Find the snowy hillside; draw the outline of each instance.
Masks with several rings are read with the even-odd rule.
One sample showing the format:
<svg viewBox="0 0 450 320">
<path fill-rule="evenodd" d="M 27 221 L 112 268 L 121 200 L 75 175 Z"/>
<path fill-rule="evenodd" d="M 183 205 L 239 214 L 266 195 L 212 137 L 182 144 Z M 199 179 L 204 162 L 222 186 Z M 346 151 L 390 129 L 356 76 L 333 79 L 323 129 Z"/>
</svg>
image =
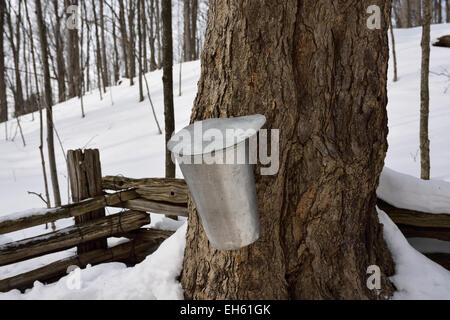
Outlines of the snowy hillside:
<svg viewBox="0 0 450 320">
<path fill-rule="evenodd" d="M 153 118 L 148 100 L 138 104 L 138 86 L 130 87 L 126 79 L 121 85 L 110 88 L 100 102 L 98 90 L 92 92 L 84 98 L 86 118 L 82 119 L 79 100 L 73 99 L 54 107 L 54 121 L 64 150 L 82 148 L 99 148 L 101 157 L 103 175 L 123 175 L 129 177 L 160 177 L 164 175 L 164 135 L 159 135 Z M 176 280 L 181 268 L 184 246 L 184 227 L 162 245 L 160 249 L 136 267 L 126 269 L 123 264 L 115 263 L 101 265 L 83 270 L 81 274 L 83 280 L 81 290 L 71 290 L 66 287 L 67 277 L 62 279 L 56 284 L 45 286 L 38 284 L 24 296 L 17 291 L 0 295 L 0 299 L 33 298 L 51 298 L 116 299 L 183 298 L 181 286 Z M 419 145 L 420 71 L 420 46 L 421 28 L 395 31 L 397 50 L 399 81 L 395 83 L 391 82 L 393 72 L 390 65 L 388 87 L 389 145 L 386 166 L 399 172 L 418 177 L 420 172 Z M 43 207 L 42 201 L 27 191 L 44 193 L 38 146 L 39 142 L 39 122 L 29 115 L 21 118 L 26 144 L 24 148 L 18 135 L 14 141 L 5 141 L 3 123 L 0 130 L 0 216 L 27 209 Z M 396 263 L 396 274 L 392 279 L 398 290 L 394 298 L 450 298 L 450 272 L 431 261 L 412 248 L 385 214 L 380 212 L 380 220 L 385 226 L 385 236 Z M 449 84 L 448 78 L 430 74 L 430 115 L 431 173 L 433 179 L 450 181 L 450 89 L 446 91 Z M 200 63 L 196 61 L 182 65 L 182 97 L 178 96 L 178 76 L 174 77 L 176 131 L 188 124 L 200 74 Z M 0 268 L 0 279 L 21 273 L 73 254 L 73 250 L 62 252 Z M 147 74 L 153 102 L 161 125 L 163 121 L 162 71 Z M 432 47 L 430 71 L 438 73 L 445 69 L 450 70 L 450 49 Z M 63 201 L 68 202 L 66 167 L 63 150 L 55 144 L 59 179 Z M 44 233 L 44 226 L 39 226 L 4 236 L 0 235 L 0 244 Z M 152 215 L 152 226 L 175 230 L 184 223 L 171 223 L 160 215 Z M 450 24 L 432 26 L 432 39 L 450 33 Z M 72 224 L 71 218 L 57 222 L 57 229 Z M 16 121 L 8 121 L 8 129 L 13 136 L 16 129 Z M 176 75 L 179 70 L 179 64 L 173 68 Z M 109 241 L 110 246 L 119 239 Z M 427 277 L 420 276 L 426 271 Z"/>
</svg>

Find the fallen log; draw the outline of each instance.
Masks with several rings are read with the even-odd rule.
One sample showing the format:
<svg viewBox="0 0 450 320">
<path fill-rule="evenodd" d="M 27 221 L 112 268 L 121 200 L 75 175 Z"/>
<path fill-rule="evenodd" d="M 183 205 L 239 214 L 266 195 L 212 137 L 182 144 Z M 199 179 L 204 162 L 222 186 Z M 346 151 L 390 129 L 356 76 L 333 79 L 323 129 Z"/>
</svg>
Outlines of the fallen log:
<svg viewBox="0 0 450 320">
<path fill-rule="evenodd" d="M 117 176 L 107 176 L 102 178 L 102 185 L 103 189 L 112 190 L 121 190 L 131 188 L 135 188 L 138 194 L 143 198 L 148 200 L 157 201 L 179 204 L 186 204 L 189 191 L 184 179 L 164 178 L 153 178 L 135 179 Z"/>
<path fill-rule="evenodd" d="M 400 230 L 406 238 L 429 238 L 438 239 L 444 241 L 450 241 L 450 230 L 447 228 L 438 228 L 422 227 L 410 226 L 401 224 L 397 224 Z"/>
<path fill-rule="evenodd" d="M 150 216 L 144 212 L 136 211 L 127 211 L 125 212 L 116 214 L 85 223 L 85 224 L 73 226 L 59 230 L 55 232 L 6 244 L 0 245 L 0 266 L 14 263 L 33 258 L 38 256 L 68 249 L 85 242 L 101 238 L 113 236 L 116 234 L 135 230 L 150 223 Z"/>
<path fill-rule="evenodd" d="M 437 39 L 438 40 L 431 45 L 441 47 L 446 47 L 450 48 L 450 35 L 444 35 Z"/>
<path fill-rule="evenodd" d="M 397 208 L 378 198 L 377 204 L 380 209 L 387 213 L 394 223 L 399 224 L 420 227 L 443 228 L 450 228 L 450 214 L 434 214 L 404 209 Z"/>
<path fill-rule="evenodd" d="M 73 266 L 77 266 L 84 269 L 88 264 L 95 265 L 102 263 L 126 260 L 130 261 L 130 257 L 135 257 L 139 260 L 143 259 L 139 257 L 145 257 L 170 236 L 173 232 L 148 229 L 142 229 L 142 232 L 138 230 L 129 234 L 131 241 L 103 250 L 95 250 L 90 252 L 56 261 L 48 265 L 25 273 L 8 278 L 0 281 L 0 292 L 7 292 L 14 289 L 24 290 L 32 287 L 35 281 L 46 282 L 53 282 L 66 275 L 68 267 Z"/>
<path fill-rule="evenodd" d="M 188 217 L 188 212 L 187 205 L 183 206 L 184 205 L 176 205 L 167 203 L 159 202 L 139 198 L 137 199 L 129 200 L 124 202 L 116 206 L 119 207 L 126 208 L 132 210 L 136 210 L 156 213 L 175 216 L 181 216 Z"/>
<path fill-rule="evenodd" d="M 19 218 L 15 215 L 0 217 L 0 234 L 8 233 L 40 225 L 61 219 L 79 216 L 98 209 L 104 208 L 106 206 L 114 206 L 128 200 L 134 199 L 139 197 L 135 190 L 128 190 L 84 200 L 80 202 L 62 206 L 57 208 L 52 208 L 44 211 L 36 210 L 36 212 L 31 212 L 25 216 Z"/>
</svg>

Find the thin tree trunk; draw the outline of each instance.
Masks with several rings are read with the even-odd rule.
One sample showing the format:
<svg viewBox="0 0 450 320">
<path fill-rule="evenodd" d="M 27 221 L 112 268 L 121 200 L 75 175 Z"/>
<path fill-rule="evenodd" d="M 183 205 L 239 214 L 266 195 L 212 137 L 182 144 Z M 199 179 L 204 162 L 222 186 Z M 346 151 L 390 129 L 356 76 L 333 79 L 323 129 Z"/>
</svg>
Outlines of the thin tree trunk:
<svg viewBox="0 0 450 320">
<path fill-rule="evenodd" d="M 49 161 L 50 170 L 55 206 L 57 207 L 61 205 L 61 201 L 59 185 L 58 181 L 54 145 L 53 119 L 52 110 L 52 96 L 49 65 L 48 60 L 48 51 L 47 32 L 45 22 L 43 18 L 42 9 L 40 0 L 35 0 L 36 14 L 40 36 L 41 50 L 41 54 L 44 73 L 44 83 L 45 101 L 47 113 L 47 141 Z"/>
<path fill-rule="evenodd" d="M 141 2 L 141 14 L 137 16 L 139 16 L 141 20 L 141 32 L 142 40 L 141 38 L 142 43 L 142 47 L 143 53 L 142 52 L 143 68 L 143 72 L 146 73 L 148 72 L 148 67 L 147 46 L 147 24 L 146 9 L 145 0 L 139 2 Z"/>
<path fill-rule="evenodd" d="M 156 21 L 155 25 L 156 31 L 157 47 L 158 53 L 158 68 L 161 68 L 162 64 L 162 55 L 161 36 L 161 32 L 160 23 L 161 19 L 160 12 L 160 5 L 159 7 L 160 0 L 155 0 L 156 6 L 156 18 L 155 16 Z"/>
<path fill-rule="evenodd" d="M 97 60 L 96 63 L 98 83 L 98 88 L 100 95 L 100 99 L 102 99 L 102 82 L 103 84 L 103 89 L 105 93 L 106 91 L 106 86 L 103 80 L 104 78 L 104 72 L 102 69 L 102 58 L 100 41 L 98 27 L 98 23 L 96 10 L 96 6 L 95 4 L 96 0 L 92 0 L 92 5 L 93 9 L 92 9 L 94 16 L 95 37 L 96 39 L 96 56 Z"/>
<path fill-rule="evenodd" d="M 113 20 L 113 26 L 112 24 L 113 31 L 113 35 L 114 55 L 114 83 L 117 84 L 120 79 L 120 66 L 119 62 L 120 58 L 119 52 L 117 44 L 116 35 L 116 25 L 114 17 Z"/>
<path fill-rule="evenodd" d="M 64 49 L 64 43 L 61 37 L 61 17 L 59 14 L 59 8 L 58 4 L 60 0 L 53 0 L 53 4 L 55 15 L 55 22 L 54 26 L 55 34 L 55 46 L 57 67 L 58 97 L 58 101 L 62 102 L 66 100 L 66 95 L 65 72 Z"/>
<path fill-rule="evenodd" d="M 8 113 L 7 94 L 6 87 L 5 66 L 5 61 L 4 38 L 4 34 L 5 30 L 4 30 L 6 10 L 6 5 L 5 1 L 0 1 L 0 123 L 5 121 L 5 128 L 6 128 L 6 123 L 8 119 Z M 5 137 L 7 140 L 7 128 L 5 130 Z"/>
<path fill-rule="evenodd" d="M 184 0 L 183 5 L 183 10 L 184 32 L 184 45 L 183 49 L 184 53 L 184 61 L 190 61 L 192 60 L 191 37 L 191 25 L 190 27 L 191 17 L 190 10 L 191 0 Z"/>
<path fill-rule="evenodd" d="M 87 35 L 87 40 L 86 53 L 87 57 L 86 58 L 86 89 L 85 89 L 88 93 L 90 90 L 90 48 L 91 38 L 90 25 L 88 21 L 87 10 L 86 5 L 86 1 L 82 1 L 83 5 L 84 16 L 86 21 Z"/>
<path fill-rule="evenodd" d="M 448 0 L 446 0 L 446 22 L 449 23 L 450 21 L 450 1 Z"/>
<path fill-rule="evenodd" d="M 15 31 L 12 24 L 12 20 L 11 16 L 13 11 L 10 9 L 6 16 L 7 18 L 7 22 L 9 29 L 9 41 L 12 53 L 13 53 L 13 59 L 15 75 L 15 87 L 14 91 L 15 113 L 16 117 L 24 114 L 24 102 L 22 84 L 20 70 L 20 32 L 21 10 L 21 6 L 19 2 L 18 14 L 16 15 Z M 11 2 L 9 2 L 9 6 L 11 7 Z"/>
<path fill-rule="evenodd" d="M 315 0 L 275 2 L 271 0 L 229 2 L 225 0 L 214 0 L 210 4 L 200 80 L 192 114 L 191 121 L 209 118 L 238 116 L 258 113 L 266 115 L 268 129 L 280 129 L 279 150 L 279 169 L 277 175 L 255 175 L 261 226 L 261 238 L 249 247 L 234 251 L 219 251 L 210 246 L 191 201 L 181 282 L 186 299 L 386 299 L 394 292 L 388 277 L 394 273 L 392 260 L 384 240 L 376 209 L 376 189 L 387 149 L 387 71 L 389 55 L 388 36 L 390 1 L 377 3 L 381 8 L 382 29 L 375 32 L 361 26 L 361 15 L 373 2 L 369 0 L 356 1 L 346 7 L 329 5 L 329 0 Z M 372 265 L 380 266 L 381 290 L 370 290 L 367 286 L 367 268 Z M 363 79 L 367 85 L 351 85 Z"/>
<path fill-rule="evenodd" d="M 397 63 L 395 46 L 394 31 L 393 33 L 392 19 L 389 19 L 389 24 L 391 39 L 392 50 L 393 60 L 393 69 L 394 75 L 393 80 L 395 83 L 398 79 L 397 72 Z"/>
<path fill-rule="evenodd" d="M 142 0 L 138 0 L 137 7 L 137 19 L 138 27 L 137 25 L 138 35 L 138 59 L 139 73 L 138 77 L 139 91 L 139 102 L 142 102 L 144 100 L 143 87 L 143 65 L 142 61 L 143 55 L 143 45 L 142 24 L 141 13 L 142 7 L 142 3 L 141 5 Z"/>
<path fill-rule="evenodd" d="M 167 147 L 167 143 L 170 139 L 175 128 L 174 119 L 173 90 L 173 54 L 172 31 L 172 25 L 171 0 L 162 0 L 162 12 L 163 34 L 163 83 L 164 105 L 165 127 L 166 148 L 165 171 L 165 176 L 168 178 L 175 178 L 175 165 L 171 159 L 171 154 Z"/>
<path fill-rule="evenodd" d="M 134 1 L 130 1 L 129 3 L 128 22 L 129 28 L 128 51 L 129 62 L 130 82 L 130 86 L 134 86 L 134 77 L 136 76 L 135 53 L 135 39 L 134 20 L 135 8 Z"/>
<path fill-rule="evenodd" d="M 420 143 L 421 165 L 421 178 L 425 180 L 430 180 L 430 143 L 428 133 L 429 103 L 429 73 L 430 51 L 430 35 L 431 13 L 431 9 L 432 5 L 431 0 L 423 0 L 423 16 L 422 39 L 421 43 L 422 51 L 421 78 L 421 97 L 420 120 Z"/>
<path fill-rule="evenodd" d="M 41 98 L 39 86 L 39 80 L 38 80 L 36 63 L 34 42 L 32 25 L 30 17 L 29 17 L 27 0 L 24 0 L 25 2 L 26 17 L 28 25 L 30 44 L 30 48 L 32 59 L 33 68 L 34 74 L 34 78 L 36 90 L 36 100 L 38 105 L 40 129 L 39 130 L 39 142 L 40 140 L 39 149 L 44 183 L 45 193 L 45 197 L 48 209 L 51 207 L 51 201 L 49 193 L 48 183 L 46 169 L 44 153 L 43 148 L 44 141 L 43 134 L 43 119 Z"/>
<path fill-rule="evenodd" d="M 109 86 L 109 75 L 106 51 L 105 29 L 104 22 L 104 6 L 103 1 L 105 0 L 101 0 L 100 2 L 99 0 L 100 6 L 100 23 L 102 51 L 102 59 L 103 65 L 102 76 L 104 92 L 106 93 L 106 87 Z"/>
<path fill-rule="evenodd" d="M 191 24 L 190 22 L 191 30 L 190 34 L 191 38 L 190 40 L 191 44 L 190 46 L 191 48 L 191 59 L 194 60 L 198 59 L 198 49 L 196 40 L 197 26 L 198 5 L 198 0 L 190 0 L 192 1 L 190 11 L 190 16 Z"/>
<path fill-rule="evenodd" d="M 154 4 L 155 0 L 151 0 L 150 2 L 149 11 L 149 20 L 150 18 L 149 26 L 149 37 L 150 57 L 150 71 L 154 71 L 157 68 L 155 54 L 155 30 L 154 26 L 155 10 Z"/>
<path fill-rule="evenodd" d="M 121 39 L 123 55 L 125 68 L 125 77 L 129 77 L 129 71 L 128 50 L 128 39 L 126 27 L 125 12 L 125 6 L 123 0 L 119 0 L 119 23 L 121 35 Z"/>
<path fill-rule="evenodd" d="M 80 78 L 80 66 L 79 62 L 80 58 L 80 54 L 78 30 L 77 28 L 65 28 L 67 33 L 66 35 L 67 39 L 67 46 L 66 46 L 68 66 L 69 92 L 68 96 L 71 98 L 79 96 L 79 91 L 81 79 Z M 66 9 L 73 5 L 78 7 L 78 0 L 65 0 L 66 20 L 70 19 L 72 14 L 71 12 Z"/>
</svg>

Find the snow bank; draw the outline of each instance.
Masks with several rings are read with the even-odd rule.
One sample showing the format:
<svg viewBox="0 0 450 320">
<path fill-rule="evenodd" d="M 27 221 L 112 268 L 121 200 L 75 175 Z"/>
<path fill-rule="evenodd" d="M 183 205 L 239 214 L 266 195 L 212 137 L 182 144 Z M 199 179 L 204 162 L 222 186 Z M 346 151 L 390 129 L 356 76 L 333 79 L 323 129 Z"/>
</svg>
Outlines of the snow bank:
<svg viewBox="0 0 450 320">
<path fill-rule="evenodd" d="M 450 299 L 450 272 L 421 254 L 410 245 L 396 225 L 390 219 L 385 212 L 378 210 L 380 223 L 384 224 L 384 238 L 391 252 L 395 265 L 395 275 L 390 278 L 397 290 L 394 294 L 393 299 L 399 300 L 408 299 Z"/>
<path fill-rule="evenodd" d="M 108 263 L 73 271 L 68 275 L 60 279 L 57 283 L 46 285 L 36 282 L 33 288 L 22 294 L 16 289 L 8 293 L 0 294 L 0 299 L 6 300 L 11 299 L 42 299 L 63 300 L 76 299 L 89 300 L 112 299 L 183 299 L 183 291 L 181 285 L 177 279 L 181 272 L 185 246 L 186 223 L 173 235 L 161 244 L 158 250 L 141 263 L 132 268 L 127 268 L 123 263 Z M 78 289 L 77 279 L 81 281 Z"/>
<path fill-rule="evenodd" d="M 386 167 L 382 171 L 379 185 L 377 192 L 378 197 L 396 207 L 412 210 L 433 213 L 450 213 L 450 183 L 445 181 L 431 180 L 427 181 L 416 178 L 406 174 L 400 173 Z"/>
</svg>

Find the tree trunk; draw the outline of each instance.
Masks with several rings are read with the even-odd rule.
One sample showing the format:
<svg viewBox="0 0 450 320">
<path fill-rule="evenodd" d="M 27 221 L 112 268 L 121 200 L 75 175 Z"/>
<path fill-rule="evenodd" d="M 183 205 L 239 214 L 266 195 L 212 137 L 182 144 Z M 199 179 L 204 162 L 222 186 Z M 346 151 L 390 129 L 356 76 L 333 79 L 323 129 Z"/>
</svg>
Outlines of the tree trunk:
<svg viewBox="0 0 450 320">
<path fill-rule="evenodd" d="M 142 4 L 143 0 L 138 0 L 137 5 L 137 19 L 138 27 L 137 25 L 138 39 L 138 68 L 139 66 L 138 74 L 139 96 L 139 102 L 142 102 L 144 100 L 143 89 L 143 60 L 142 62 L 143 56 L 143 45 L 142 24 L 141 14 L 142 10 Z"/>
<path fill-rule="evenodd" d="M 50 73 L 48 59 L 48 49 L 47 32 L 45 22 L 43 18 L 42 9 L 40 0 L 35 0 L 36 13 L 39 31 L 40 35 L 41 53 L 44 75 L 44 87 L 47 122 L 47 139 L 50 173 L 54 198 L 54 203 L 56 207 L 61 206 L 61 200 L 57 172 L 54 147 L 53 116 L 52 113 L 52 106 L 53 104 L 51 86 Z"/>
<path fill-rule="evenodd" d="M 28 4 L 27 0 L 25 0 L 25 5 L 26 19 L 28 24 L 30 44 L 30 49 L 31 53 L 34 76 L 35 85 L 36 93 L 36 99 L 38 107 L 39 115 L 39 150 L 41 162 L 41 166 L 43 175 L 44 188 L 45 192 L 45 197 L 47 208 L 51 208 L 51 202 L 49 194 L 48 182 L 45 161 L 44 153 L 43 148 L 44 143 L 43 132 L 43 124 L 42 103 L 37 73 L 36 60 L 33 33 L 32 25 L 28 10 Z"/>
<path fill-rule="evenodd" d="M 161 21 L 160 7 L 159 2 L 160 4 L 160 0 L 155 0 L 156 6 L 155 11 L 156 9 L 156 17 L 155 15 L 156 24 L 155 22 L 157 44 L 158 54 L 158 68 L 161 68 L 162 64 L 162 55 L 161 36 L 160 20 Z"/>
<path fill-rule="evenodd" d="M 190 13 L 191 14 L 190 19 L 191 21 L 190 26 L 191 24 L 191 29 L 190 33 L 191 37 L 190 40 L 191 44 L 190 46 L 192 51 L 191 54 L 191 59 L 194 60 L 198 59 L 199 50 L 196 44 L 197 21 L 198 9 L 198 0 L 192 0 L 191 4 Z"/>
<path fill-rule="evenodd" d="M 277 175 L 267 176 L 256 175 L 256 180 L 261 226 L 261 237 L 255 244 L 237 251 L 217 251 L 210 246 L 192 204 L 190 208 L 182 281 L 186 299 L 384 299 L 392 294 L 393 288 L 387 278 L 394 271 L 391 257 L 384 241 L 376 210 L 376 191 L 387 148 L 386 80 L 389 52 L 387 38 L 390 1 L 380 3 L 383 30 L 369 30 L 361 15 L 372 2 L 368 0 L 354 2 L 348 6 L 330 6 L 327 0 L 286 1 L 278 3 L 268 0 L 230 3 L 223 0 L 213 0 L 210 5 L 205 46 L 202 55 L 202 70 L 191 121 L 208 118 L 237 116 L 258 113 L 266 115 L 268 129 L 280 129 L 280 167 Z M 381 270 L 381 294 L 367 288 L 367 267 L 377 264 Z"/>
<path fill-rule="evenodd" d="M 99 33 L 98 28 L 98 21 L 96 12 L 96 8 L 95 1 L 97 0 L 92 0 L 92 9 L 94 17 L 95 36 L 96 40 L 96 66 L 97 70 L 98 86 L 100 97 L 102 97 L 102 85 L 101 85 L 103 82 L 103 91 L 106 92 L 106 86 L 104 82 L 104 72 L 102 62 L 102 57 L 100 41 Z"/>
<path fill-rule="evenodd" d="M 12 53 L 13 53 L 13 58 L 15 77 L 15 87 L 13 91 L 15 106 L 15 116 L 17 117 L 24 114 L 24 101 L 22 85 L 20 69 L 20 33 L 21 11 L 21 7 L 19 3 L 18 13 L 16 16 L 15 30 L 13 26 L 11 15 L 13 14 L 13 10 L 9 10 L 6 16 L 9 29 L 9 41 Z M 10 8 L 12 3 L 9 3 Z"/>
<path fill-rule="evenodd" d="M 146 73 L 148 72 L 148 67 L 147 46 L 147 27 L 146 6 L 146 1 L 144 0 L 145 1 L 140 1 L 141 3 L 141 13 L 139 16 L 141 20 L 142 25 L 141 26 L 142 48 L 143 52 L 142 54 L 143 72 Z"/>
<path fill-rule="evenodd" d="M 429 74 L 430 52 L 430 35 L 431 13 L 432 5 L 431 0 L 423 0 L 423 16 L 422 39 L 421 43 L 422 51 L 421 76 L 421 97 L 420 120 L 420 143 L 421 165 L 421 178 L 425 180 L 430 180 L 430 143 L 428 133 L 429 103 Z"/>
<path fill-rule="evenodd" d="M 58 101 L 62 102 L 66 100 L 66 96 L 65 73 L 64 48 L 64 43 L 61 37 L 61 17 L 59 14 L 58 0 L 53 0 L 53 4 L 55 13 L 55 23 L 54 27 L 55 31 L 55 46 L 57 66 L 57 71 L 58 93 Z"/>
<path fill-rule="evenodd" d="M 128 20 L 129 30 L 128 49 L 129 65 L 130 81 L 130 85 L 133 86 L 134 84 L 134 78 L 136 75 L 135 52 L 135 39 L 134 18 L 134 14 L 135 8 L 134 1 L 130 1 L 129 5 Z"/>
<path fill-rule="evenodd" d="M 106 87 L 109 86 L 109 81 L 108 62 L 106 52 L 105 28 L 104 23 L 104 7 L 103 0 L 102 0 L 98 2 L 100 3 L 100 28 L 101 32 L 102 52 L 102 57 L 103 67 L 102 78 L 104 90 L 105 94 L 106 92 Z"/>
<path fill-rule="evenodd" d="M 155 14 L 154 0 L 150 0 L 149 13 L 149 20 L 150 18 L 149 26 L 149 36 L 150 56 L 150 71 L 154 71 L 157 67 L 156 63 L 155 46 L 155 30 L 154 26 Z"/>
<path fill-rule="evenodd" d="M 184 46 L 183 50 L 184 54 L 184 61 L 191 61 L 191 31 L 190 24 L 191 20 L 190 9 L 190 0 L 184 0 L 183 9 L 184 32 Z"/>
<path fill-rule="evenodd" d="M 4 39 L 4 29 L 6 10 L 6 5 L 5 1 L 0 1 L 0 123 L 8 121 L 8 115 L 7 96 L 6 87 L 5 66 L 5 62 Z"/>
<path fill-rule="evenodd" d="M 172 25 L 171 0 L 162 0 L 162 12 L 163 34 L 163 83 L 164 105 L 165 127 L 166 154 L 165 157 L 165 174 L 166 178 L 175 178 L 175 165 L 171 159 L 171 154 L 167 147 L 167 143 L 170 139 L 175 128 L 174 119 L 173 88 L 173 54 L 172 31 Z"/>
<path fill-rule="evenodd" d="M 128 60 L 128 39 L 126 27 L 125 12 L 125 8 L 123 0 L 119 0 L 119 23 L 121 35 L 122 48 L 125 67 L 125 77 L 129 77 Z"/>
<path fill-rule="evenodd" d="M 69 89 L 69 98 L 75 97 L 80 95 L 79 89 L 81 80 L 80 77 L 80 69 L 79 58 L 80 54 L 78 30 L 75 28 L 73 29 L 65 28 L 67 31 L 67 55 L 68 67 Z M 78 0 L 65 0 L 65 11 L 70 5 L 78 6 Z M 70 19 L 71 13 L 66 11 L 67 19 Z"/>
<path fill-rule="evenodd" d="M 116 23 L 114 17 L 113 19 L 112 27 L 113 31 L 113 36 L 114 56 L 114 83 L 117 84 L 120 79 L 120 66 L 119 62 L 120 58 L 119 52 L 117 44 L 116 29 Z"/>
<path fill-rule="evenodd" d="M 398 79 L 397 72 L 397 62 L 395 46 L 395 41 L 392 23 L 392 19 L 389 19 L 389 24 L 391 39 L 392 50 L 393 60 L 393 71 L 394 75 L 393 80 L 395 83 Z"/>
<path fill-rule="evenodd" d="M 447 22 L 450 22 L 450 4 L 449 0 L 445 0 L 445 8 L 447 13 L 446 13 L 445 17 Z"/>
</svg>

